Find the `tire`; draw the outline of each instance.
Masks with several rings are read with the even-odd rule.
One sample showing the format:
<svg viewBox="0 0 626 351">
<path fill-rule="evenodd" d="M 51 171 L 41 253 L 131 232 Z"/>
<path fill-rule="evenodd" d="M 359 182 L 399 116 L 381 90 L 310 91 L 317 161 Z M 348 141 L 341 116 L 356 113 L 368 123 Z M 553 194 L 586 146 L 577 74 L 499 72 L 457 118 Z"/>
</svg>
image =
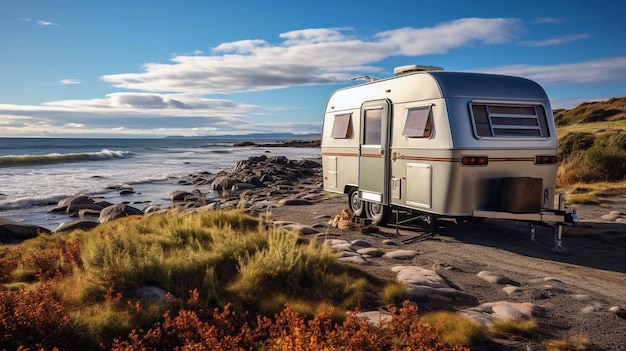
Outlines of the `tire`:
<svg viewBox="0 0 626 351">
<path fill-rule="evenodd" d="M 351 188 L 351 189 L 348 194 L 348 204 L 350 209 L 356 217 L 361 217 L 364 215 L 365 211 L 364 212 L 365 203 L 361 200 L 358 197 L 358 188 Z"/>
<path fill-rule="evenodd" d="M 379 226 L 383 226 L 389 223 L 391 216 L 391 208 L 382 204 L 370 202 L 366 202 L 366 209 L 367 217 Z"/>
</svg>

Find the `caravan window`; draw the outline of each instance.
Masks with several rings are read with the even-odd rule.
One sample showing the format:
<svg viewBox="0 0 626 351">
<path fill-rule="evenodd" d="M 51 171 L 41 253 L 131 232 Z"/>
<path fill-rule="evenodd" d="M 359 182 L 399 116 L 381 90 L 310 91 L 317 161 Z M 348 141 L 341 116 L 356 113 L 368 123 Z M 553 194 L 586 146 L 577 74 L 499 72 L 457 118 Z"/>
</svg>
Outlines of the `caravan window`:
<svg viewBox="0 0 626 351">
<path fill-rule="evenodd" d="M 332 133 L 331 137 L 335 139 L 349 139 L 352 135 L 352 131 L 351 114 L 342 114 L 340 115 L 335 115 Z"/>
<path fill-rule="evenodd" d="M 431 133 L 431 116 L 432 106 L 422 106 L 424 107 L 411 108 L 407 109 L 407 113 L 405 123 L 402 134 L 403 136 L 411 138 L 426 138 L 430 137 Z"/>
<path fill-rule="evenodd" d="M 473 103 L 471 107 L 476 137 L 540 137 L 545 138 L 550 136 L 545 111 L 541 105 L 507 105 L 480 103 Z"/>
<path fill-rule="evenodd" d="M 382 145 L 382 137 L 381 133 L 382 127 L 382 118 L 383 108 L 377 108 L 375 109 L 369 109 L 364 111 L 363 129 L 363 145 Z"/>
</svg>

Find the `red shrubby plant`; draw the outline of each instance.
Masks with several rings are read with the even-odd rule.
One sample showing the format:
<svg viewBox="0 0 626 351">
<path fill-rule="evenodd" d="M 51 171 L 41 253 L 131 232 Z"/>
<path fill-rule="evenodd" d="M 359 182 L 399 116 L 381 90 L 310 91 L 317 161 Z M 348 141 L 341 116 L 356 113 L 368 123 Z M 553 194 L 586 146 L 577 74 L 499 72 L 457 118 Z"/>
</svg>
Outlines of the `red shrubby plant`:
<svg viewBox="0 0 626 351">
<path fill-rule="evenodd" d="M 64 307 L 52 293 L 52 287 L 48 284 L 43 284 L 30 291 L 26 291 L 22 288 L 9 290 L 0 287 L 0 347 L 7 349 L 16 349 L 20 347 L 42 348 L 62 345 L 61 338 L 70 319 Z"/>
<path fill-rule="evenodd" d="M 112 350 L 156 350 L 169 349 L 218 350 L 281 350 L 285 351 L 326 350 L 450 350 L 468 350 L 460 346 L 441 343 L 438 338 L 439 333 L 436 326 L 426 326 L 421 323 L 417 314 L 417 307 L 406 302 L 401 309 L 393 309 L 392 319 L 377 326 L 371 324 L 365 319 L 357 317 L 357 313 L 351 313 L 342 324 L 337 324 L 332 321 L 331 312 L 321 313 L 310 319 L 293 311 L 289 305 L 272 318 L 258 315 L 255 321 L 246 322 L 244 316 L 239 316 L 227 306 L 221 311 L 215 309 L 209 321 L 204 321 L 197 311 L 182 309 L 174 318 L 169 311 L 163 316 L 165 321 L 157 323 L 147 331 L 133 330 L 126 341 L 116 339 L 112 346 Z"/>
</svg>

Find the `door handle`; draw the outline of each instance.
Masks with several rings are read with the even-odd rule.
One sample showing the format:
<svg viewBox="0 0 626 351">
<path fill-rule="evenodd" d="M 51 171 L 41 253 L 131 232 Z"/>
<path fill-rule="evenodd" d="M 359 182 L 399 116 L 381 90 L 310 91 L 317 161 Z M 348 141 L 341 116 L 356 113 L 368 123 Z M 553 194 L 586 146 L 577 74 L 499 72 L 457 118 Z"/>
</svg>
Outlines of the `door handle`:
<svg viewBox="0 0 626 351">
<path fill-rule="evenodd" d="M 385 154 L 385 150 L 382 148 L 380 149 L 379 150 L 379 154 L 382 156 L 386 155 Z"/>
</svg>

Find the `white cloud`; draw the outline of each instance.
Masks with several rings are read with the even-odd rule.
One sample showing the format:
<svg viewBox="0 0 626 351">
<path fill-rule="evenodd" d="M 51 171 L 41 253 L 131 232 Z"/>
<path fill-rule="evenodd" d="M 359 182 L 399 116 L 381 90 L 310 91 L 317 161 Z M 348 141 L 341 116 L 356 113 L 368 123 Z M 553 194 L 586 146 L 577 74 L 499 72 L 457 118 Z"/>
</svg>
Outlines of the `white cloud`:
<svg viewBox="0 0 626 351">
<path fill-rule="evenodd" d="M 67 126 L 71 128 L 84 128 L 84 124 L 80 123 L 68 123 Z"/>
<path fill-rule="evenodd" d="M 550 24 L 554 24 L 563 23 L 563 19 L 556 17 L 541 17 L 535 19 L 535 22 L 540 23 Z"/>
<path fill-rule="evenodd" d="M 59 84 L 64 85 L 74 85 L 81 84 L 81 82 L 79 80 L 75 79 L 63 79 L 59 81 Z"/>
<path fill-rule="evenodd" d="M 391 49 L 400 55 L 408 55 L 413 56 L 437 53 L 445 53 L 454 48 L 475 43 L 496 44 L 502 43 L 512 40 L 521 30 L 521 21 L 514 19 L 497 18 L 493 19 L 465 18 L 440 24 L 434 27 L 418 29 L 412 28 L 404 28 L 386 31 L 376 35 L 385 45 L 391 45 Z"/>
<path fill-rule="evenodd" d="M 37 23 L 38 24 L 42 26 L 58 26 L 58 24 L 51 22 L 42 20 L 38 20 Z"/>
<path fill-rule="evenodd" d="M 211 55 L 201 56 L 175 56 L 170 63 L 148 63 L 143 66 L 144 72 L 106 75 L 100 78 L 120 88 L 148 91 L 185 93 L 199 95 L 277 89 L 291 86 L 333 83 L 358 73 L 379 71 L 369 65 L 389 57 L 398 56 L 413 56 L 444 53 L 462 46 L 481 44 L 496 44 L 513 40 L 521 28 L 519 20 L 499 18 L 493 19 L 469 18 L 442 23 L 432 28 L 404 28 L 377 33 L 372 40 L 358 39 L 346 34 L 349 28 L 307 29 L 287 32 L 279 35 L 283 41 L 277 44 L 257 39 L 223 43 L 214 48 Z"/>
<path fill-rule="evenodd" d="M 523 46 L 536 47 L 542 47 L 562 44 L 576 41 L 586 39 L 592 36 L 588 34 L 575 34 L 577 35 L 572 35 L 554 38 L 544 40 L 532 41 L 522 41 L 518 43 Z"/>
<path fill-rule="evenodd" d="M 622 81 L 626 80 L 626 56 L 619 57 L 600 59 L 568 64 L 561 64 L 540 66 L 534 65 L 517 65 L 476 70 L 474 71 L 489 73 L 511 75 L 525 77 L 546 85 L 579 84 L 587 84 Z"/>
</svg>

